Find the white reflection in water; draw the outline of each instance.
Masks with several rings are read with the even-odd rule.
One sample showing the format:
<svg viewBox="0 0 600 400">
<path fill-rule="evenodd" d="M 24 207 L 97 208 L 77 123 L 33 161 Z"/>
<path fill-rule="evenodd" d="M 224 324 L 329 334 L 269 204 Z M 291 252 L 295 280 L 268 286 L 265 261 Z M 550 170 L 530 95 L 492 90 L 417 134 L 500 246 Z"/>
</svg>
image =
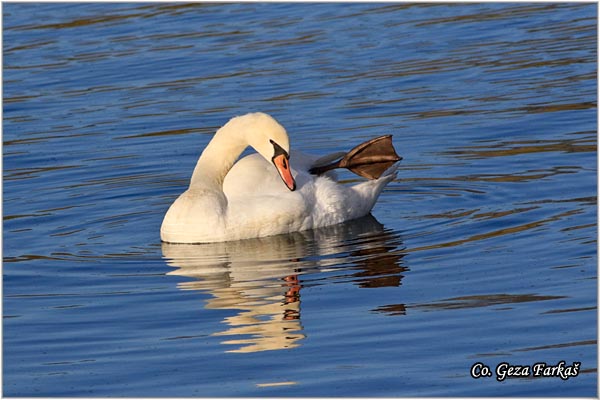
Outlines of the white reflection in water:
<svg viewBox="0 0 600 400">
<path fill-rule="evenodd" d="M 193 282 L 182 282 L 177 286 L 182 290 L 197 290 L 210 293 L 212 297 L 206 303 L 205 307 L 209 309 L 229 309 L 238 310 L 236 315 L 225 318 L 226 330 L 212 334 L 216 336 L 244 336 L 222 342 L 223 344 L 240 346 L 228 352 L 252 352 L 296 348 L 305 337 L 301 321 L 301 288 L 307 285 L 324 284 L 322 276 L 317 277 L 318 282 L 311 280 L 316 272 L 322 274 L 333 271 L 340 271 L 344 281 L 353 280 L 361 287 L 396 286 L 400 284 L 401 273 L 408 270 L 400 264 L 403 255 L 401 242 L 397 234 L 388 231 L 371 215 L 358 220 L 330 227 L 284 235 L 230 242 L 194 245 L 162 243 L 162 250 L 168 264 L 176 269 L 168 274 L 194 278 Z M 340 279 L 339 273 L 328 281 Z"/>
</svg>

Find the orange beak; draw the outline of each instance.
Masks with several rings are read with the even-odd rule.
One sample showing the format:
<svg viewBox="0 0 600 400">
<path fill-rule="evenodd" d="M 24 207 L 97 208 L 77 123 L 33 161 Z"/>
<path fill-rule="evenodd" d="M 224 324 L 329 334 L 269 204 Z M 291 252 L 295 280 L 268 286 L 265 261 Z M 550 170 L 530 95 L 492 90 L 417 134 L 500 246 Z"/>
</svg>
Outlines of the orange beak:
<svg viewBox="0 0 600 400">
<path fill-rule="evenodd" d="M 296 188 L 296 184 L 294 179 L 291 173 L 289 162 L 289 157 L 285 154 L 279 154 L 272 158 L 273 163 L 277 169 L 282 179 L 290 191 L 294 191 Z"/>
</svg>

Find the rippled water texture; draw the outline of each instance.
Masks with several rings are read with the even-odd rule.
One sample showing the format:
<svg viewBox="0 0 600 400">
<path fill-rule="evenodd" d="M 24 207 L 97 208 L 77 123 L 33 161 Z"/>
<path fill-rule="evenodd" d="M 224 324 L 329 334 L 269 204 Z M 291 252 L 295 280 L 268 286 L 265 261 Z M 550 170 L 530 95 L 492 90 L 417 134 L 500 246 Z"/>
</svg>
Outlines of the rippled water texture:
<svg viewBox="0 0 600 400">
<path fill-rule="evenodd" d="M 593 3 L 418 4 L 363 4 L 3 3 L 3 141 L 3 388 L 5 396 L 286 396 L 597 396 L 597 144 L 597 6 Z M 166 209 L 186 187 L 197 158 L 215 130 L 232 116 L 259 110 L 272 114 L 288 129 L 293 147 L 317 154 L 346 150 L 371 137 L 390 133 L 403 159 L 397 180 L 387 187 L 373 211 L 373 217 L 317 231 L 216 245 L 180 246 L 160 244 L 159 227 Z M 493 369 L 504 361 L 514 365 L 553 364 L 581 362 L 578 376 L 569 378 L 472 379 L 470 367 L 479 361 Z M 360 179 L 346 173 L 343 178 L 351 183 Z"/>
</svg>

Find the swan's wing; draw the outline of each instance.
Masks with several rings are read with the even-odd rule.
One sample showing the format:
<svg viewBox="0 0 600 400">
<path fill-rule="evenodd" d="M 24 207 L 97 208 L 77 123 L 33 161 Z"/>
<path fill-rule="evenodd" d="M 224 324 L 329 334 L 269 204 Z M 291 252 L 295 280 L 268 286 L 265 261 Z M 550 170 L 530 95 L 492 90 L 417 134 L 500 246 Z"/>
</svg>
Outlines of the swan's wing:
<svg viewBox="0 0 600 400">
<path fill-rule="evenodd" d="M 247 156 L 237 161 L 225 177 L 223 184 L 223 190 L 228 198 L 238 196 L 251 197 L 257 194 L 274 193 L 280 193 L 283 191 L 288 191 L 278 174 L 273 164 L 264 159 L 261 155 L 255 153 Z"/>
<path fill-rule="evenodd" d="M 237 161 L 225 177 L 223 184 L 223 190 L 228 198 L 239 196 L 249 197 L 266 194 L 269 195 L 274 194 L 279 195 L 290 191 L 285 186 L 272 163 L 264 159 L 261 155 L 255 153 L 247 156 Z M 341 153 L 332 154 L 321 158 L 301 152 L 292 150 L 290 159 L 290 163 L 293 175 L 297 181 L 297 185 L 303 185 L 315 179 L 315 176 L 309 174 L 308 170 L 317 162 L 322 162 L 327 159 L 334 159 L 336 155 Z M 332 170 L 327 176 L 335 180 L 335 175 Z"/>
</svg>

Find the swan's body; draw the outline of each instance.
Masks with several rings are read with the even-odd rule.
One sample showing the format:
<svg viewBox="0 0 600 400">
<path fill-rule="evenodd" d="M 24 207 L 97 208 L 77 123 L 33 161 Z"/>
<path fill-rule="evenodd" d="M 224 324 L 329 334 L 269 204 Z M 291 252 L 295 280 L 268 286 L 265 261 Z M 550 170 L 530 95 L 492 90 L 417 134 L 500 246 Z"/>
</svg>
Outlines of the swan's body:
<svg viewBox="0 0 600 400">
<path fill-rule="evenodd" d="M 219 130 L 201 155 L 192 176 L 190 186 L 171 206 L 166 214 L 161 227 L 161 239 L 166 242 L 177 243 L 194 243 L 217 242 L 267 236 L 304 230 L 332 225 L 364 216 L 369 213 L 385 185 L 395 178 L 395 167 L 391 168 L 378 179 L 368 181 L 352 186 L 344 186 L 334 180 L 332 174 L 317 176 L 311 175 L 308 171 L 317 159 L 295 151 L 289 158 L 289 142 L 285 129 L 267 114 L 255 113 L 233 118 Z M 248 145 L 254 147 L 259 153 L 247 156 L 233 164 Z M 290 157 L 293 165 L 287 164 Z"/>
</svg>

